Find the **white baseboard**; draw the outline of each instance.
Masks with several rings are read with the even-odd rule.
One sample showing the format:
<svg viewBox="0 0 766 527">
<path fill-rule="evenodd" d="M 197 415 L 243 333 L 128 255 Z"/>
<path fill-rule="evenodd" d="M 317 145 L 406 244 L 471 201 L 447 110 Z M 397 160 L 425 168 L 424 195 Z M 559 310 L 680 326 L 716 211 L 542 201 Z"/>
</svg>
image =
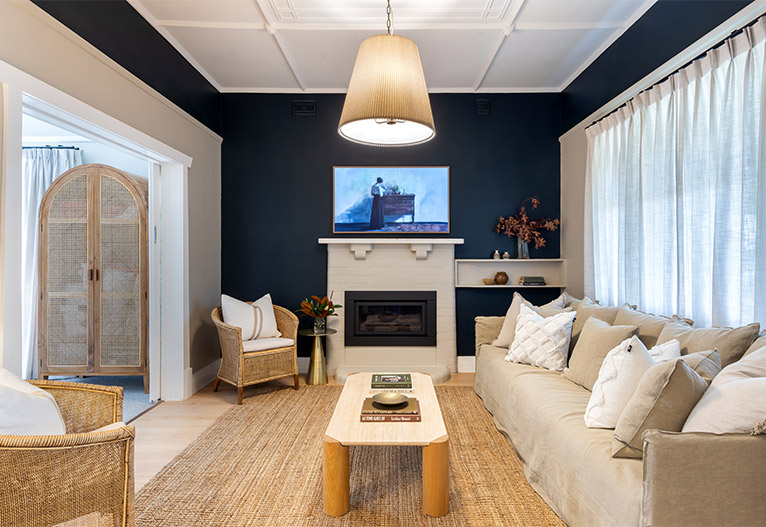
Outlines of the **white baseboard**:
<svg viewBox="0 0 766 527">
<path fill-rule="evenodd" d="M 457 368 L 459 373 L 475 373 L 476 356 L 457 356 Z"/>
<path fill-rule="evenodd" d="M 193 373 L 192 379 L 191 394 L 195 393 L 213 381 L 216 377 L 220 367 L 221 359 L 218 359 Z"/>
</svg>

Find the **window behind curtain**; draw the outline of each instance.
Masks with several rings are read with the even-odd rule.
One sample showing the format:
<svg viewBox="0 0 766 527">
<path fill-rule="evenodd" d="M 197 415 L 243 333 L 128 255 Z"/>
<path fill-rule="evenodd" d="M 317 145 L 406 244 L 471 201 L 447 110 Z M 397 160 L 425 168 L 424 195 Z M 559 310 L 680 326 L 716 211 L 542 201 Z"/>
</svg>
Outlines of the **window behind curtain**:
<svg viewBox="0 0 766 527">
<path fill-rule="evenodd" d="M 586 181 L 586 293 L 615 306 L 627 301 L 656 314 L 677 314 L 694 319 L 697 325 L 738 325 L 756 321 L 766 323 L 766 84 L 766 16 L 658 85 L 636 96 L 624 107 L 588 129 L 588 161 Z"/>
</svg>

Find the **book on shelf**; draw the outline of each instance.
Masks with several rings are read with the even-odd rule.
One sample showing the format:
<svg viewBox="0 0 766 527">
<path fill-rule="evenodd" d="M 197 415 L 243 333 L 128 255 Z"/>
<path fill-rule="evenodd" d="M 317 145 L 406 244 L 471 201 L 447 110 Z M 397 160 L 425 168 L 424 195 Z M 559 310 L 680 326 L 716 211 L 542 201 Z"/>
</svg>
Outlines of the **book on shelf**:
<svg viewBox="0 0 766 527">
<path fill-rule="evenodd" d="M 518 283 L 521 285 L 546 285 L 545 277 L 539 276 L 520 276 Z"/>
<path fill-rule="evenodd" d="M 412 389 L 412 381 L 411 374 L 373 374 L 371 378 L 371 389 Z"/>
<path fill-rule="evenodd" d="M 408 398 L 407 402 L 395 407 L 377 404 L 370 398 L 366 398 L 363 403 L 360 418 L 360 422 L 421 422 L 421 417 L 419 403 L 416 398 Z"/>
</svg>

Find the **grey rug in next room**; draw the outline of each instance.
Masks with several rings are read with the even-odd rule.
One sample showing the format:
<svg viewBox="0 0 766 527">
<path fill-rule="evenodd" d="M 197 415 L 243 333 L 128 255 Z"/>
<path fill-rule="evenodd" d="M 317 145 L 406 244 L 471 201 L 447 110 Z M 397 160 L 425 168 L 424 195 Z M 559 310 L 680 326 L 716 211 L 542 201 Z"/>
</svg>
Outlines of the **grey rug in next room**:
<svg viewBox="0 0 766 527">
<path fill-rule="evenodd" d="M 124 391 L 123 408 L 123 422 L 128 423 L 147 410 L 158 403 L 160 401 L 150 401 L 149 394 L 144 394 L 143 380 L 143 376 L 95 376 L 82 378 L 76 377 L 67 377 L 51 376 L 51 380 L 62 380 L 70 382 L 77 382 L 113 386 L 122 386 Z"/>
</svg>

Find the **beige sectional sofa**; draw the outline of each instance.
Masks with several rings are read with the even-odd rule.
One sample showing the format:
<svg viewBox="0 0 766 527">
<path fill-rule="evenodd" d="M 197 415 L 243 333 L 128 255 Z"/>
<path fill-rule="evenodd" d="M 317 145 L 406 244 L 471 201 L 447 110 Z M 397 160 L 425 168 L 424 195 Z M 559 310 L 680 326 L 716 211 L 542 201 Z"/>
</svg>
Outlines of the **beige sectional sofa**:
<svg viewBox="0 0 766 527">
<path fill-rule="evenodd" d="M 504 358 L 508 350 L 491 346 L 501 329 L 504 317 L 476 317 L 476 365 L 475 390 L 494 419 L 496 426 L 513 444 L 523 463 L 528 481 L 562 519 L 572 526 L 637 526 L 766 525 L 766 435 L 675 433 L 650 430 L 644 434 L 644 459 L 612 458 L 612 430 L 586 428 L 583 417 L 591 392 L 567 379 L 560 373 L 532 366 L 506 362 Z"/>
</svg>

